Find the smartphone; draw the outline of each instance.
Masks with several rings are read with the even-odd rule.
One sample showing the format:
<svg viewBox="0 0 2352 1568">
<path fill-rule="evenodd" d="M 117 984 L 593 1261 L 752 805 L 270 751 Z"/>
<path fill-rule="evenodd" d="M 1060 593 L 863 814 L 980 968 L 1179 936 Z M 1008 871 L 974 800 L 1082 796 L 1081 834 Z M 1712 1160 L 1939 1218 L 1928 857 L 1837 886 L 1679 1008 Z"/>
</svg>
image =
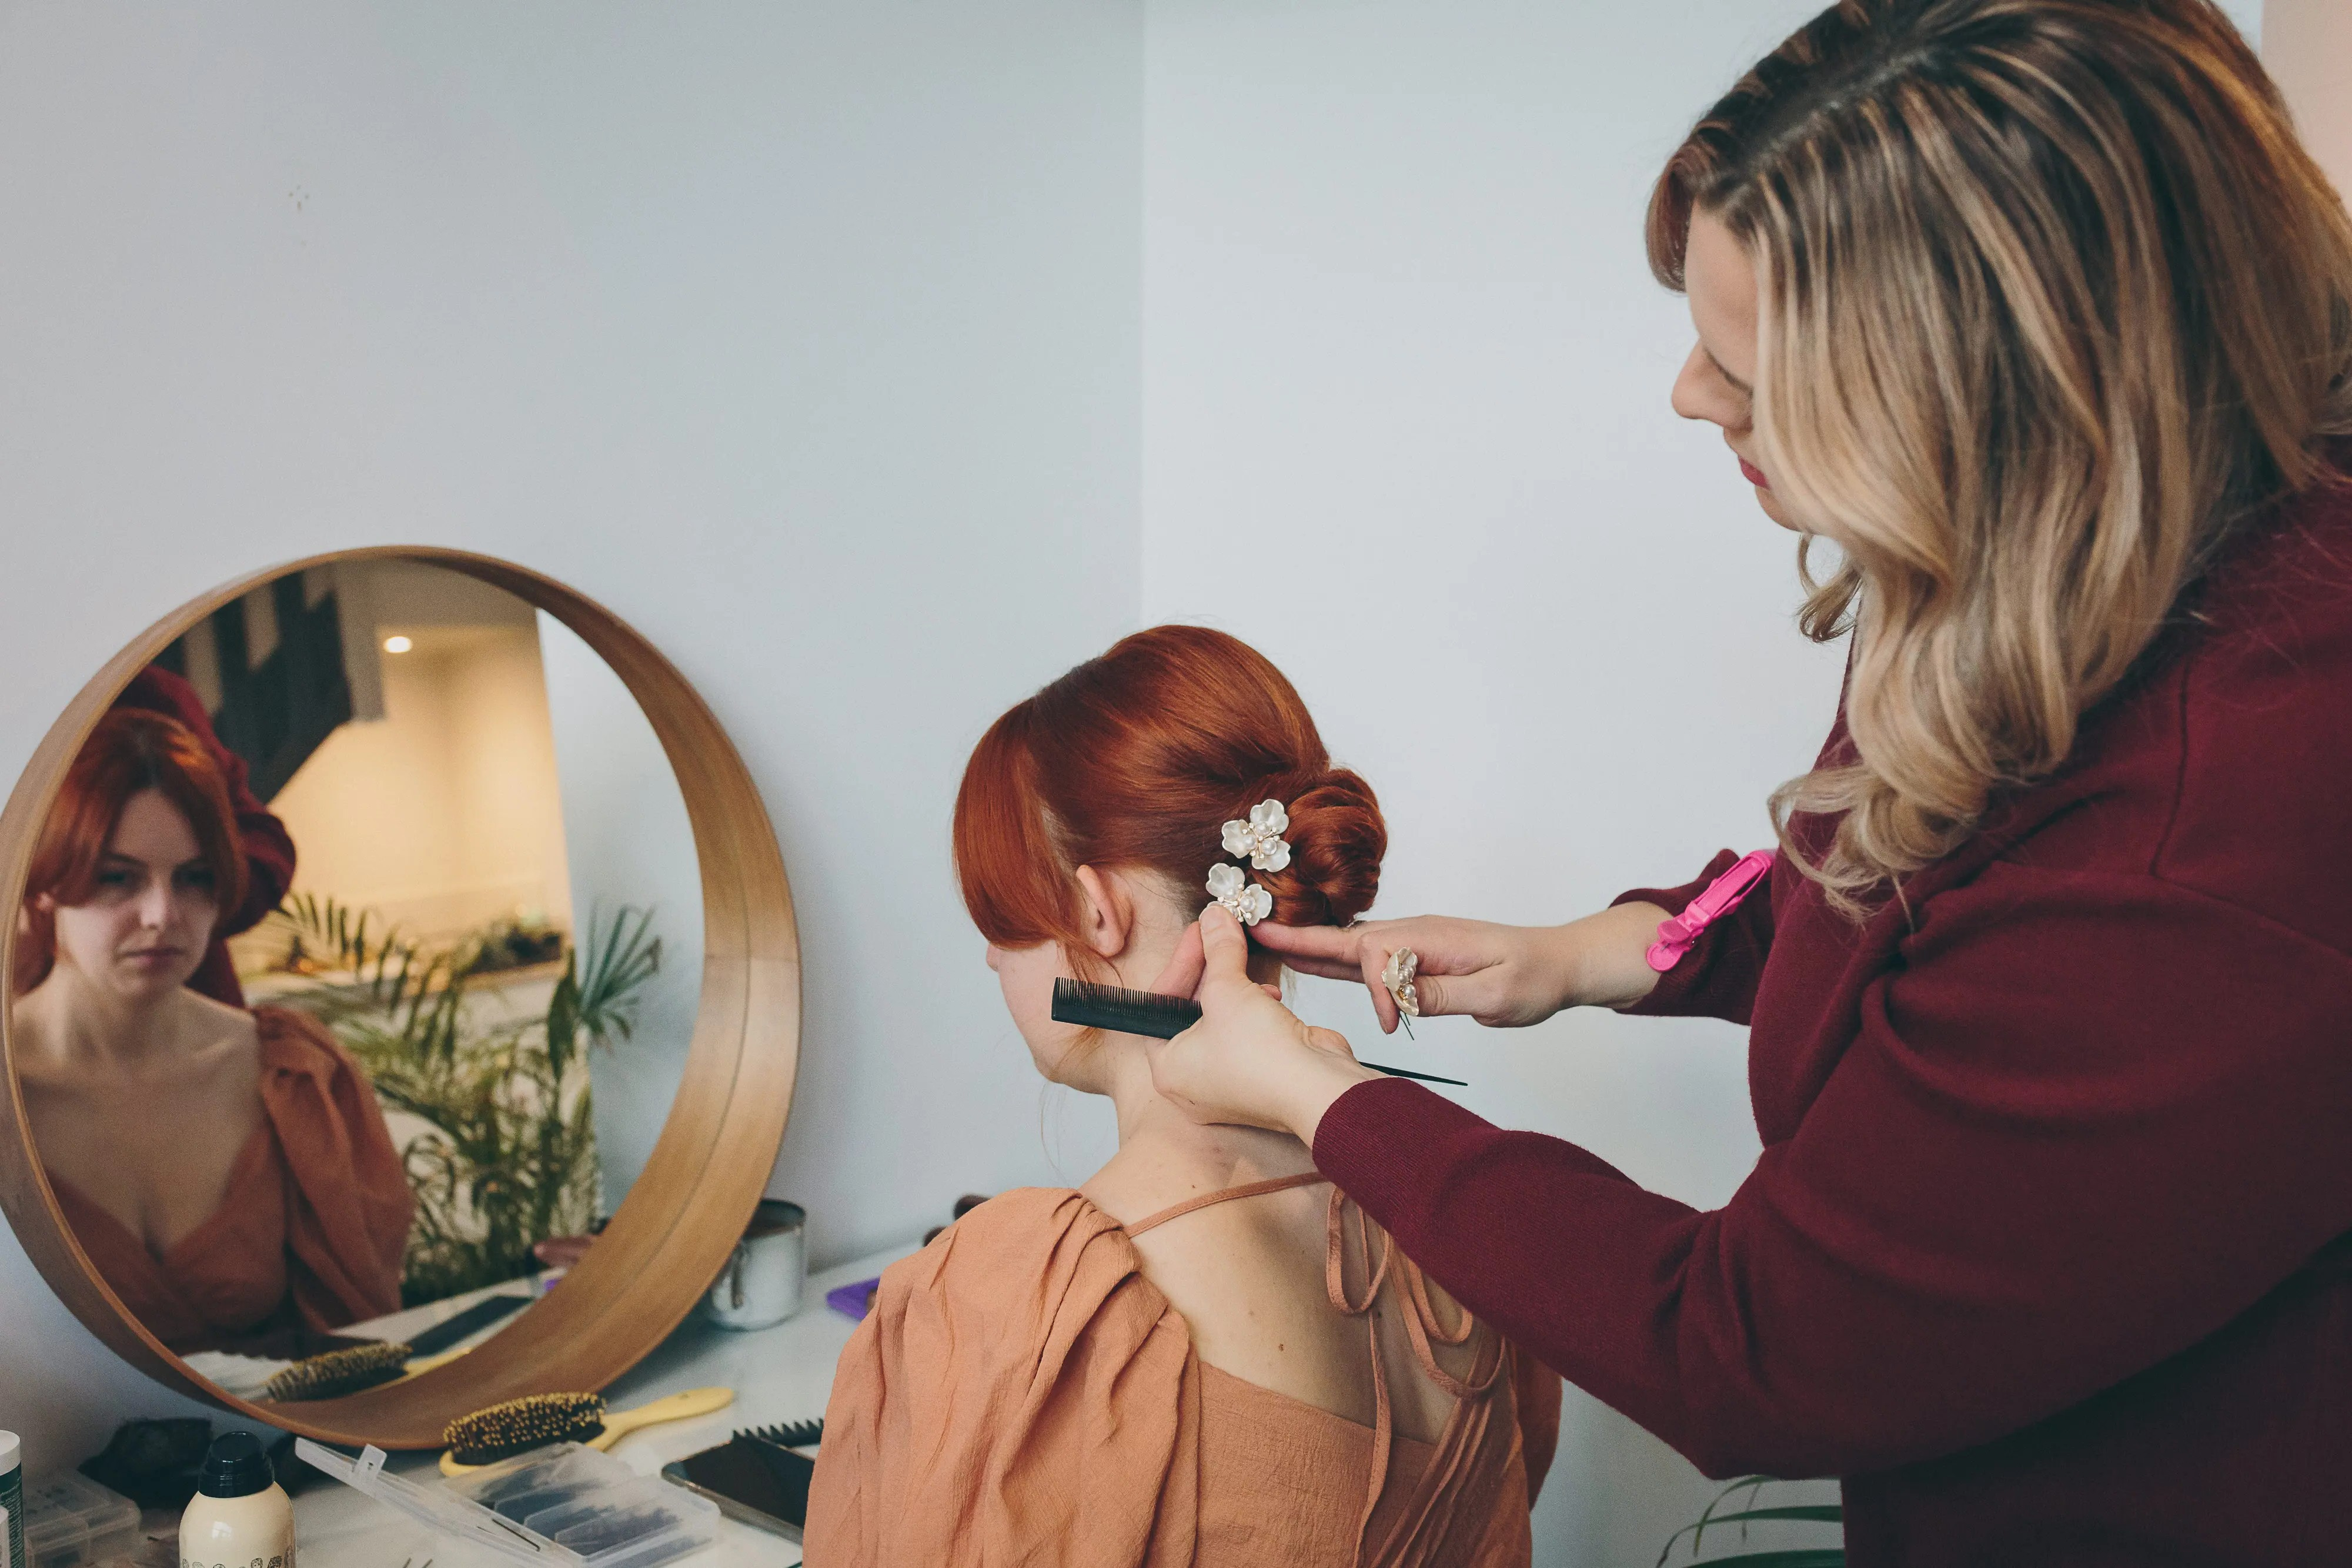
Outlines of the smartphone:
<svg viewBox="0 0 2352 1568">
<path fill-rule="evenodd" d="M 740 1436 L 725 1444 L 708 1448 L 662 1468 L 663 1477 L 716 1502 L 727 1516 L 797 1542 L 801 1540 L 814 1461 L 799 1452 Z"/>
</svg>

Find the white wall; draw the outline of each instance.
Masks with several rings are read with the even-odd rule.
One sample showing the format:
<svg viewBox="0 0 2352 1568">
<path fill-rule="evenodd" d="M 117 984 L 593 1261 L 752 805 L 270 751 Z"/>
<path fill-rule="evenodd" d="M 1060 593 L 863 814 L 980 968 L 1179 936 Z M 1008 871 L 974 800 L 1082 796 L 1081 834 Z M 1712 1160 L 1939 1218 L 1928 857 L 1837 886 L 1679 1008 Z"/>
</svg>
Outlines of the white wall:
<svg viewBox="0 0 2352 1568">
<path fill-rule="evenodd" d="M 2263 37 L 2264 59 L 2288 100 L 2307 146 L 2341 191 L 2352 192 L 2352 6 L 2340 0 L 2267 0 Z"/>
<path fill-rule="evenodd" d="M 653 727 L 616 674 L 570 629 L 541 612 L 538 623 L 559 768 L 578 941 L 596 941 L 625 907 L 646 911 L 661 945 L 661 967 L 642 990 L 633 1035 L 592 1056 L 590 1066 L 605 1213 L 617 1205 L 645 1166 L 681 1079 L 699 1002 L 702 940 L 699 869 L 683 796 Z"/>
<path fill-rule="evenodd" d="M 1769 844 L 1765 795 L 1809 764 L 1834 710 L 1843 650 L 1814 648 L 1794 631 L 1793 542 L 1762 517 L 1716 432 L 1672 417 L 1667 391 L 1691 338 L 1684 305 L 1649 278 L 1641 221 L 1652 180 L 1692 121 L 1818 0 L 1677 0 L 1672 6 L 1523 0 L 1169 0 L 1148 6 L 1146 100 L 1144 619 L 1206 620 L 1258 644 L 1296 679 L 1334 749 L 1380 791 L 1393 839 L 1378 915 L 1436 910 L 1510 921 L 1556 921 L 1591 911 L 1627 886 L 1685 880 L 1718 847 Z M 1379 1047 L 1379 1060 L 1459 1071 L 1462 1102 L 1496 1121 L 1576 1139 L 1652 1187 L 1702 1206 L 1726 1200 L 1757 1156 L 1739 1029 L 1580 1013 L 1516 1034 L 1443 1019 Z M 1538 1509 L 1538 1561 L 1644 1564 L 1717 1490 L 1652 1437 L 1571 1390 L 1559 1458 Z M 1365 1048 L 1378 1039 L 1360 992 L 1310 981 L 1306 1009 Z"/>
<path fill-rule="evenodd" d="M 947 874 L 947 816 L 964 753 L 992 712 L 1131 625 L 1137 599 L 1140 11 L 1102 0 L 707 4 L 300 0 L 205 7 L 56 1 L 0 8 L 0 779 L 12 778 L 67 698 L 125 639 L 194 593 L 236 572 L 319 549 L 408 539 L 496 552 L 566 579 L 635 623 L 699 685 L 745 752 L 778 826 L 802 915 L 808 982 L 805 1067 L 776 1189 L 809 1204 L 820 1262 L 881 1244 L 942 1217 L 957 1191 L 1047 1178 L 1034 1075 L 1015 1041 L 989 1056 L 1002 1007 Z M 0 1236 L 0 1426 L 24 1433 L 35 1471 L 81 1458 L 123 1415 L 177 1407 L 69 1322 L 8 1237 Z"/>
<path fill-rule="evenodd" d="M 382 718 L 347 723 L 330 735 L 269 803 L 298 846 L 295 892 L 329 895 L 351 909 L 373 911 L 415 937 L 450 938 L 530 910 L 568 928 L 572 918 L 561 793 L 537 632 L 528 619 L 519 625 L 416 628 L 411 652 L 381 655 Z"/>
</svg>

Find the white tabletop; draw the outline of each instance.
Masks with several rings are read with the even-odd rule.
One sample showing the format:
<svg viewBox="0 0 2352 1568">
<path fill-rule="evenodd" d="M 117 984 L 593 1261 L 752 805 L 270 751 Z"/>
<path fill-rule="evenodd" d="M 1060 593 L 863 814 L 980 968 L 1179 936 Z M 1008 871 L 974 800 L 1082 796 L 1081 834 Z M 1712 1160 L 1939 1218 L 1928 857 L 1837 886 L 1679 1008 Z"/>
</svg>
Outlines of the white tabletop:
<svg viewBox="0 0 2352 1568">
<path fill-rule="evenodd" d="M 726 1440 L 734 1428 L 815 1417 L 824 1413 L 839 1354 L 856 1325 L 824 1303 L 825 1291 L 873 1276 L 914 1249 L 901 1246 L 810 1277 L 801 1312 L 772 1329 L 746 1332 L 721 1330 L 694 1316 L 636 1367 L 604 1391 L 610 1407 L 623 1410 L 684 1389 L 719 1385 L 736 1390 L 736 1403 L 715 1415 L 642 1429 L 623 1438 L 612 1451 L 641 1473 L 655 1474 L 663 1465 Z M 295 1500 L 299 1549 L 307 1561 L 343 1568 L 499 1568 L 507 1560 L 438 1536 L 348 1487 L 320 1479 Z M 730 1520 L 722 1520 L 717 1544 L 684 1561 L 704 1568 L 786 1568 L 801 1561 L 797 1543 Z M 389 1468 L 405 1473 L 431 1472 L 437 1453 L 394 1455 Z"/>
</svg>

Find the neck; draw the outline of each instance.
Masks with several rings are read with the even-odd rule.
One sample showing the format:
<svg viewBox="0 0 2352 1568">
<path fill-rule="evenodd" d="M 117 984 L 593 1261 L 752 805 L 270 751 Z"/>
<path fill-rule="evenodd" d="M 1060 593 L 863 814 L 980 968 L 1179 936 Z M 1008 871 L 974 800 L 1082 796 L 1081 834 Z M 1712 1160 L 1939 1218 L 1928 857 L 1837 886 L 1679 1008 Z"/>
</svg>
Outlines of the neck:
<svg viewBox="0 0 2352 1568">
<path fill-rule="evenodd" d="M 91 983 L 88 978 L 60 961 L 37 987 L 16 1000 L 12 1020 L 23 1030 L 26 1044 L 60 1066 L 129 1069 L 172 1049 L 172 1023 L 182 1002 L 182 988 L 158 995 L 131 998 Z"/>
<path fill-rule="evenodd" d="M 1296 1174 L 1312 1167 L 1311 1153 L 1290 1134 L 1234 1124 L 1199 1124 L 1160 1094 L 1152 1084 L 1149 1061 L 1141 1047 L 1121 1040 L 1105 1048 L 1116 1053 L 1102 1090 L 1114 1103 L 1121 1158 L 1179 1165 L 1199 1173 L 1203 1186 L 1220 1186 Z"/>
<path fill-rule="evenodd" d="M 1300 1173 L 1312 1167 L 1311 1152 L 1289 1134 L 1238 1125 L 1197 1124 L 1156 1092 L 1142 1040 L 1115 1034 L 1105 1037 L 1085 1082 L 1073 1085 L 1112 1100 L 1119 1135 L 1118 1164 L 1156 1168 L 1185 1186 L 1216 1187 Z M 1192 916 L 1183 900 L 1166 895 L 1136 900 L 1136 920 L 1127 949 L 1108 960 L 1114 984 L 1149 989 L 1170 964 Z M 1248 967 L 1251 978 L 1263 984 L 1277 980 L 1282 971 L 1277 955 L 1254 950 Z"/>
</svg>

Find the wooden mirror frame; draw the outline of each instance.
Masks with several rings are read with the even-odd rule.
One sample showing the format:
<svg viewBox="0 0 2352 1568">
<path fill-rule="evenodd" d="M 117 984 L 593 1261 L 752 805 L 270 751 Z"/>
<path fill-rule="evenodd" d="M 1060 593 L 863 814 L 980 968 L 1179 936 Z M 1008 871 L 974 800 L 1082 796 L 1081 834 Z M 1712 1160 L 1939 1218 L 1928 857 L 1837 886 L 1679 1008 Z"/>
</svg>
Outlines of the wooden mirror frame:
<svg viewBox="0 0 2352 1568">
<path fill-rule="evenodd" d="M 8 1007 L 0 1012 L 0 1205 L 42 1277 L 81 1322 L 115 1352 L 162 1384 L 266 1424 L 338 1444 L 436 1448 L 449 1420 L 491 1404 L 532 1393 L 601 1390 L 656 1347 L 696 1304 L 739 1240 L 768 1181 L 786 1123 L 799 1055 L 801 969 L 795 920 L 780 849 L 757 788 L 722 727 L 690 684 L 655 648 L 612 612 L 551 578 L 495 558 L 430 547 L 384 547 L 325 553 L 250 574 L 200 596 L 139 635 L 84 687 L 47 732 L 0 813 L 0 862 L 8 911 L 20 908 L 37 839 L 70 761 L 129 679 L 195 623 L 253 590 L 295 571 L 351 561 L 394 560 L 446 568 L 510 592 L 571 627 L 620 676 L 658 735 L 686 802 L 701 876 L 705 950 L 698 1009 L 679 1090 L 645 1168 L 596 1243 L 558 1287 L 466 1356 L 415 1376 L 336 1399 L 280 1405 L 247 1402 L 200 1376 L 145 1329 L 100 1279 L 67 1224 L 35 1150 L 17 1086 Z M 16 920 L 0 921 L 0 977 L 12 972 Z"/>
</svg>

